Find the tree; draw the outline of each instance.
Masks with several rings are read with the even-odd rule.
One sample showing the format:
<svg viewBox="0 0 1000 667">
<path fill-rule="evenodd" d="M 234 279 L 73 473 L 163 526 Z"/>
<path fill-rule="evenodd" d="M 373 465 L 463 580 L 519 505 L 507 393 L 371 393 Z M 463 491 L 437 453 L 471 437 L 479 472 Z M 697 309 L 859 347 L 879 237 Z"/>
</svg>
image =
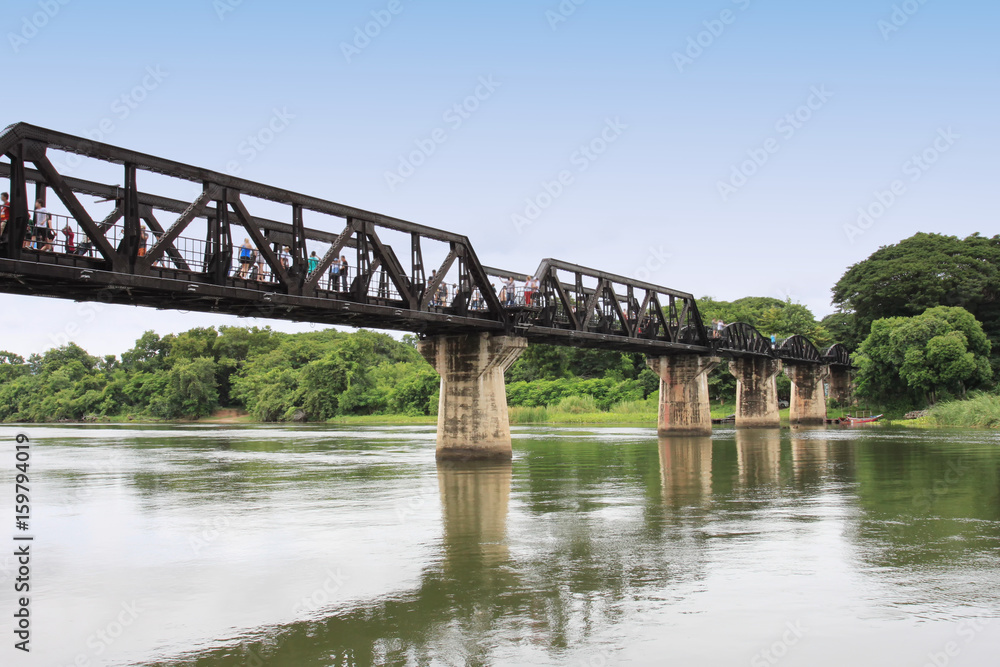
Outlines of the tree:
<svg viewBox="0 0 1000 667">
<path fill-rule="evenodd" d="M 166 391 L 154 399 L 150 405 L 150 410 L 158 416 L 170 419 L 183 417 L 194 418 L 209 416 L 218 405 L 218 388 L 216 378 L 216 365 L 213 359 L 205 356 L 189 360 L 185 359 L 175 363 L 169 372 Z"/>
<path fill-rule="evenodd" d="M 898 317 L 879 319 L 872 323 L 871 332 L 861 345 L 855 358 L 858 367 L 858 394 L 886 401 L 902 396 L 934 403 L 941 392 L 963 396 L 968 389 L 984 386 L 992 379 L 992 370 L 989 364 L 991 345 L 980 323 L 963 308 L 940 306 L 928 309 L 916 317 Z"/>
<path fill-rule="evenodd" d="M 987 336 L 992 341 L 994 353 L 1000 353 L 1000 236 L 988 238 L 974 234 L 964 239 L 938 234 L 919 233 L 896 244 L 882 247 L 865 260 L 851 266 L 833 288 L 833 301 L 843 312 L 853 315 L 859 340 L 868 335 L 874 321 L 882 318 L 915 316 L 934 306 L 961 307 L 973 314 L 982 324 Z M 993 358 L 994 366 L 1000 368 L 1000 358 Z"/>
<path fill-rule="evenodd" d="M 121 354 L 121 367 L 127 371 L 134 372 L 149 372 L 159 370 L 166 366 L 166 359 L 170 351 L 172 337 L 162 339 L 152 330 L 145 332 L 136 342 L 133 348 Z"/>
</svg>

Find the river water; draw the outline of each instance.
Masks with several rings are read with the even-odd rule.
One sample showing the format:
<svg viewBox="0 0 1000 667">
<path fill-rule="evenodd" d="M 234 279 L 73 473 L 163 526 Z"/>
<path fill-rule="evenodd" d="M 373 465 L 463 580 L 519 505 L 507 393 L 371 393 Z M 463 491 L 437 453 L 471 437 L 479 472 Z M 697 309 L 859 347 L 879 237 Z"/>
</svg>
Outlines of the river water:
<svg viewBox="0 0 1000 667">
<path fill-rule="evenodd" d="M 31 534 L 31 654 L 13 650 L 16 565 L 11 556 L 0 557 L 0 665 L 103 665 L 294 666 L 369 665 L 831 665 L 1000 665 L 1000 435 L 991 432 L 894 430 L 886 428 L 753 431 L 717 430 L 712 437 L 659 439 L 651 428 L 515 428 L 514 461 L 508 465 L 435 464 L 433 428 L 106 427 L 1 428 L 1 540 Z M 31 520 L 28 534 L 14 530 L 14 437 L 19 432 L 31 437 Z"/>
</svg>

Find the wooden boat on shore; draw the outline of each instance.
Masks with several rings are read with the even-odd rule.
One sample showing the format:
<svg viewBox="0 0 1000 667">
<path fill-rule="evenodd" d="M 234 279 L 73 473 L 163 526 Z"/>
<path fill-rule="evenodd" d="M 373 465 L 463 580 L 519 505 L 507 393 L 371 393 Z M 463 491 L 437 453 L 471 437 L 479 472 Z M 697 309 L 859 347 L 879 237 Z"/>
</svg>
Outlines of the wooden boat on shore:
<svg viewBox="0 0 1000 667">
<path fill-rule="evenodd" d="M 869 423 L 873 423 L 879 421 L 883 415 L 879 413 L 879 415 L 864 417 L 854 417 L 847 415 L 841 418 L 841 422 L 849 425 L 853 425 Z"/>
</svg>

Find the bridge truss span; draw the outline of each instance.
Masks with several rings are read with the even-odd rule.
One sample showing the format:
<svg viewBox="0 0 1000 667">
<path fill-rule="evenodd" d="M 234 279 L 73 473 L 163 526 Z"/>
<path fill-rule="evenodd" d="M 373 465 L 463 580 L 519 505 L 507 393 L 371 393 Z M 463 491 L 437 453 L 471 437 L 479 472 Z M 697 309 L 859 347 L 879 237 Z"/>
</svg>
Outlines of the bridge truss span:
<svg viewBox="0 0 1000 667">
<path fill-rule="evenodd" d="M 0 133 L 0 176 L 10 179 L 10 221 L 0 236 L 0 291 L 23 294 L 344 325 L 413 331 L 425 336 L 464 333 L 521 335 L 531 341 L 649 353 L 654 356 L 710 353 L 711 348 L 692 294 L 552 259 L 543 260 L 536 272 L 538 287 L 525 288 L 525 275 L 483 267 L 468 237 L 287 190 L 19 122 Z M 47 240 L 33 227 L 35 200 L 54 221 L 55 238 Z M 492 280 L 500 275 L 522 282 L 508 292 Z M 66 212 L 46 212 L 48 195 L 55 195 Z M 90 170 L 67 169 L 64 165 L 81 163 Z M 28 185 L 34 184 L 34 197 L 29 200 Z"/>
</svg>

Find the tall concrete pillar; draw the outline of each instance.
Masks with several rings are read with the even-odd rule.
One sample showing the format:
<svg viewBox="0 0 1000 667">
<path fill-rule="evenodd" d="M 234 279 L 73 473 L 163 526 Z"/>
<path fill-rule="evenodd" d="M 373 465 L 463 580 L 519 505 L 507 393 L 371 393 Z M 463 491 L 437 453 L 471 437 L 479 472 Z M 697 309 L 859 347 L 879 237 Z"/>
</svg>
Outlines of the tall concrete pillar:
<svg viewBox="0 0 1000 667">
<path fill-rule="evenodd" d="M 829 366 L 817 364 L 800 364 L 785 362 L 784 371 L 791 381 L 791 390 L 789 420 L 791 424 L 802 425 L 818 425 L 825 424 L 827 415 L 824 385 L 830 373 Z"/>
<path fill-rule="evenodd" d="M 841 367 L 829 367 L 830 374 L 829 379 L 829 396 L 842 405 L 846 405 L 851 400 L 851 388 L 850 369 Z"/>
<path fill-rule="evenodd" d="M 765 357 L 743 357 L 730 360 L 729 371 L 737 378 L 737 403 L 735 424 L 737 428 L 776 428 L 780 426 L 780 419 L 777 396 L 776 376 L 781 370 L 781 360 Z"/>
<path fill-rule="evenodd" d="M 527 347 L 527 340 L 519 337 L 497 336 L 482 334 L 436 336 L 420 342 L 419 351 L 435 368 L 441 376 L 436 455 L 439 460 L 510 459 L 512 455 L 511 440 L 504 381 L 504 373 Z"/>
<path fill-rule="evenodd" d="M 647 365 L 660 376 L 658 431 L 659 435 L 711 435 L 712 429 L 707 374 L 720 363 L 720 358 L 695 355 L 679 355 L 663 357 L 647 358 Z"/>
</svg>

